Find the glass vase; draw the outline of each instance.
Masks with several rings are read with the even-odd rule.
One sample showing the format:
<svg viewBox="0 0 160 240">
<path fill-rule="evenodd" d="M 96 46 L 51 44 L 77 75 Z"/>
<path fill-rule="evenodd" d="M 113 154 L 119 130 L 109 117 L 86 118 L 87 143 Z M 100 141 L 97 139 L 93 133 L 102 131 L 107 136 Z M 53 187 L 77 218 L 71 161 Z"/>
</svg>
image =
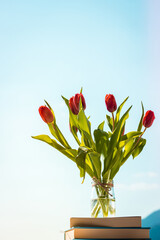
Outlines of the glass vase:
<svg viewBox="0 0 160 240">
<path fill-rule="evenodd" d="M 114 187 L 113 180 L 109 181 L 102 180 L 104 181 L 97 180 L 97 179 L 92 181 L 92 185 L 91 202 L 91 217 L 102 217 L 115 216 L 116 207 L 115 206 L 115 202 Z"/>
</svg>

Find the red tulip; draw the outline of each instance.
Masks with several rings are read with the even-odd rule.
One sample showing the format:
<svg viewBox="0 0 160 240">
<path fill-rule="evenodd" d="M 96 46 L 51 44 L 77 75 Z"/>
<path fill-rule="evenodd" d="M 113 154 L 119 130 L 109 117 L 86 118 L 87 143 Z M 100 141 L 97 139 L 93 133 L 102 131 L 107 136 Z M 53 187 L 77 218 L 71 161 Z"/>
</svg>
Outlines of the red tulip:
<svg viewBox="0 0 160 240">
<path fill-rule="evenodd" d="M 117 106 L 115 98 L 112 94 L 107 94 L 105 97 L 105 103 L 108 111 L 110 112 L 114 112 L 117 108 Z"/>
<path fill-rule="evenodd" d="M 148 128 L 152 125 L 155 118 L 154 112 L 150 110 L 146 112 L 144 117 L 143 120 L 143 124 L 145 128 Z"/>
<path fill-rule="evenodd" d="M 53 114 L 49 108 L 45 106 L 40 106 L 39 109 L 39 113 L 42 119 L 45 123 L 49 123 L 53 122 L 54 118 Z"/>
<path fill-rule="evenodd" d="M 70 98 L 69 101 L 69 105 L 71 110 L 73 114 L 77 115 L 79 111 L 78 109 L 77 111 L 77 109 L 74 102 L 74 96 Z"/>
<path fill-rule="evenodd" d="M 86 108 L 86 106 L 85 99 L 82 93 L 78 94 L 79 93 L 75 94 L 74 101 L 77 111 L 79 111 L 79 107 L 80 99 L 81 97 L 82 104 L 84 111 Z"/>
</svg>

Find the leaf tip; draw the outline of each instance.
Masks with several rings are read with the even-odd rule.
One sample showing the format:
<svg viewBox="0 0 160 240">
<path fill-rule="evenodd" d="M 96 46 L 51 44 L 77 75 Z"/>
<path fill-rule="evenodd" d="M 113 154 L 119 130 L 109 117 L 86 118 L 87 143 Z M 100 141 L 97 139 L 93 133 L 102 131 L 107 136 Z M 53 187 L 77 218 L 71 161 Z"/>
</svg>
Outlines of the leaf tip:
<svg viewBox="0 0 160 240">
<path fill-rule="evenodd" d="M 44 101 L 51 111 L 51 109 L 52 109 L 48 102 L 44 99 Z"/>
<path fill-rule="evenodd" d="M 144 106 L 142 100 L 141 103 L 142 109 L 144 112 Z"/>
<path fill-rule="evenodd" d="M 82 185 L 84 182 L 84 177 L 81 183 Z"/>
</svg>

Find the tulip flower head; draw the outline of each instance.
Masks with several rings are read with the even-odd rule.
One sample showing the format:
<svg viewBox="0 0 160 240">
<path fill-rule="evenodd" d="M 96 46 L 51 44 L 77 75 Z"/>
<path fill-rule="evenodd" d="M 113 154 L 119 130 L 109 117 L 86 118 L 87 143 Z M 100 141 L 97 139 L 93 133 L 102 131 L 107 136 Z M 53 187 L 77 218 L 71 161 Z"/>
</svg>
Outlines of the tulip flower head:
<svg viewBox="0 0 160 240">
<path fill-rule="evenodd" d="M 112 94 L 107 94 L 105 97 L 105 103 L 108 111 L 110 112 L 114 112 L 117 108 L 117 106 L 115 98 Z"/>
<path fill-rule="evenodd" d="M 78 92 L 77 94 L 74 95 L 76 96 L 71 97 L 69 101 L 69 105 L 71 110 L 73 114 L 77 115 L 79 112 L 79 107 L 80 99 L 81 97 L 82 104 L 84 111 L 86 108 L 86 106 L 85 99 L 82 93 L 79 94 Z"/>
<path fill-rule="evenodd" d="M 143 124 L 145 128 L 148 128 L 152 125 L 155 118 L 154 112 L 150 110 L 148 110 L 145 114 L 145 115 L 143 119 Z"/>
<path fill-rule="evenodd" d="M 75 104 L 74 100 L 74 96 L 70 98 L 69 101 L 69 105 L 71 110 L 73 114 L 77 115 L 79 111 L 76 107 Z"/>
<path fill-rule="evenodd" d="M 40 106 L 39 109 L 39 113 L 43 121 L 48 124 L 49 123 L 53 122 L 54 118 L 53 114 L 49 108 L 45 106 Z"/>
<path fill-rule="evenodd" d="M 81 97 L 82 104 L 84 111 L 86 108 L 86 106 L 85 99 L 82 93 L 78 94 L 79 93 L 75 94 L 74 101 L 75 105 L 77 110 L 79 111 L 79 107 L 80 99 Z"/>
</svg>

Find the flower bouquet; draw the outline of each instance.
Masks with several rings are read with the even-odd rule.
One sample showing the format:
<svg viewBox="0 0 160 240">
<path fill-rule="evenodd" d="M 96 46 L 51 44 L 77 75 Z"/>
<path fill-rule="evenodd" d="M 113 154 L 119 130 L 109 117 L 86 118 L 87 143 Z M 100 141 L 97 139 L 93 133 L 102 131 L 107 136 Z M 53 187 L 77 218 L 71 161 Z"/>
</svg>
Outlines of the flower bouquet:
<svg viewBox="0 0 160 240">
<path fill-rule="evenodd" d="M 154 113 L 150 110 L 144 114 L 144 108 L 142 103 L 142 114 L 136 131 L 125 133 L 125 125 L 129 115 L 132 105 L 121 117 L 121 111 L 128 97 L 120 104 L 118 108 L 115 98 L 112 94 L 107 94 L 105 97 L 105 103 L 110 115 L 106 115 L 106 118 L 109 130 L 105 132 L 104 128 L 105 120 L 93 131 L 93 137 L 92 135 L 90 118 L 86 116 L 85 111 L 86 107 L 86 103 L 82 91 L 69 99 L 69 100 L 62 96 L 69 110 L 69 124 L 70 130 L 74 138 L 78 145 L 78 149 L 72 148 L 58 127 L 55 115 L 50 105 L 45 101 L 46 105 L 39 107 L 39 113 L 44 122 L 48 125 L 51 134 L 53 135 L 54 139 L 46 135 L 42 135 L 34 136 L 34 138 L 45 142 L 59 151 L 74 162 L 79 169 L 83 184 L 85 178 L 86 172 L 92 179 L 95 195 L 94 199 L 92 199 L 91 217 L 97 217 L 101 211 L 104 217 L 115 213 L 115 206 L 112 204 L 115 200 L 114 196 L 111 191 L 113 188 L 113 180 L 118 171 L 130 156 L 134 158 L 140 154 L 146 143 L 146 139 L 142 138 L 143 135 L 147 128 L 151 126 L 155 118 Z"/>
</svg>

